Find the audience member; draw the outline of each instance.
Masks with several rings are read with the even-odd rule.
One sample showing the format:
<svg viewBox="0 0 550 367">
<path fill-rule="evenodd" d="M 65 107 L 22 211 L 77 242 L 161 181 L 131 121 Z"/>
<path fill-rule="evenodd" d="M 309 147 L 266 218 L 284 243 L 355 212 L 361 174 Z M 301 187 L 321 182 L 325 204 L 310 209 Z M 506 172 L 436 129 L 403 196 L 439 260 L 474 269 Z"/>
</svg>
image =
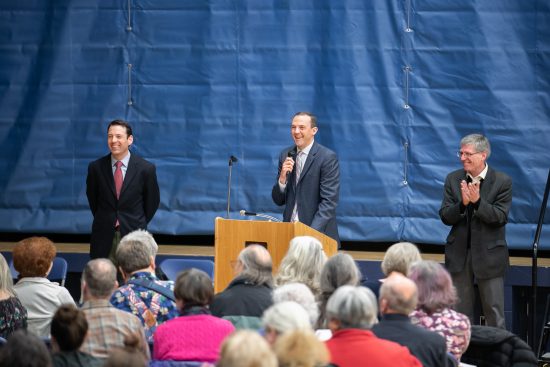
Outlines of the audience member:
<svg viewBox="0 0 550 367">
<path fill-rule="evenodd" d="M 309 287 L 312 292 L 316 295 L 320 293 L 319 280 L 321 271 L 327 259 L 326 255 L 323 250 L 322 244 L 315 238 L 310 236 L 300 236 L 292 238 L 289 248 L 279 266 L 278 272 L 274 280 L 277 287 L 292 282 L 299 282 L 304 284 Z"/>
<path fill-rule="evenodd" d="M 223 343 L 221 349 L 220 359 L 216 366 L 221 367 L 278 367 L 277 359 L 266 341 L 257 332 L 248 330 L 238 330 L 228 337 Z"/>
<path fill-rule="evenodd" d="M 327 366 L 330 359 L 328 351 L 324 343 L 319 340 L 311 330 L 300 329 L 288 332 L 280 336 L 275 343 L 273 348 L 278 360 L 279 367 L 318 367 Z"/>
<path fill-rule="evenodd" d="M 392 245 L 386 250 L 381 266 L 382 271 L 387 277 L 393 272 L 397 272 L 406 276 L 407 276 L 410 265 L 415 262 L 423 260 L 422 259 L 420 252 L 415 244 L 408 242 L 399 242 Z"/>
<path fill-rule="evenodd" d="M 15 269 L 19 272 L 19 280 L 14 287 L 15 293 L 27 311 L 28 330 L 41 337 L 49 337 L 51 320 L 58 307 L 63 304 L 76 304 L 67 289 L 47 279 L 47 276 L 51 270 L 56 253 L 56 248 L 52 241 L 44 237 L 30 237 L 19 242 L 13 249 L 13 261 Z"/>
<path fill-rule="evenodd" d="M 229 320 L 238 328 L 249 328 L 256 329 L 260 327 L 260 318 L 265 310 L 272 305 L 272 290 L 273 286 L 272 267 L 272 262 L 270 254 L 263 246 L 257 245 L 250 245 L 240 252 L 235 268 L 237 275 L 223 292 L 216 295 L 211 305 L 211 311 L 214 316 L 223 317 Z"/>
<path fill-rule="evenodd" d="M 445 340 L 442 336 L 436 333 L 417 326 L 411 323 L 408 315 L 416 308 L 417 300 L 417 288 L 414 282 L 398 272 L 392 272 L 382 285 L 380 289 L 380 297 L 379 302 L 381 318 L 380 322 L 373 326 L 372 330 L 374 334 L 380 338 L 392 341 L 408 348 L 413 355 L 418 358 L 424 367 L 441 367 L 446 365 L 447 355 Z"/>
<path fill-rule="evenodd" d="M 134 333 L 141 337 L 145 355 L 149 356 L 149 349 L 145 340 L 144 329 L 139 319 L 131 313 L 119 310 L 110 304 L 109 300 L 112 294 L 117 287 L 116 270 L 111 261 L 107 259 L 95 259 L 88 262 L 83 271 L 81 285 L 84 302 L 81 308 L 86 316 L 88 324 L 88 333 L 81 347 L 81 351 L 98 358 L 107 358 L 110 351 L 117 347 L 124 347 L 124 339 L 130 334 Z"/>
<path fill-rule="evenodd" d="M 112 305 L 121 310 L 132 313 L 139 318 L 144 328 L 147 340 L 152 342 L 155 329 L 164 322 L 178 316 L 178 310 L 173 296 L 174 281 L 160 281 L 155 274 L 155 258 L 157 245 L 152 235 L 144 230 L 136 230 L 123 237 L 116 250 L 116 260 L 123 278 L 126 284 L 115 291 L 111 297 L 110 301 Z"/>
<path fill-rule="evenodd" d="M 374 294 L 366 287 L 342 286 L 336 290 L 327 303 L 326 313 L 329 327 L 334 335 L 326 343 L 331 355 L 331 363 L 335 364 L 340 367 L 371 366 L 384 367 L 413 366 L 421 366 L 420 362 L 405 348 L 396 343 L 376 337 L 369 329 L 377 322 L 377 303 Z"/>
<path fill-rule="evenodd" d="M 309 316 L 312 327 L 314 328 L 319 316 L 319 312 L 315 297 L 309 288 L 305 285 L 301 283 L 288 283 L 273 290 L 273 302 L 276 304 L 285 301 L 293 301 L 301 305 L 305 309 Z"/>
<path fill-rule="evenodd" d="M 211 315 L 209 306 L 214 295 L 214 291 L 211 280 L 205 272 L 197 269 L 188 269 L 179 274 L 176 281 L 175 292 L 176 300 L 181 316 L 166 322 L 158 327 L 154 335 L 154 343 L 153 360 L 162 360 L 191 361 L 214 362 L 219 359 L 220 347 L 224 339 L 234 331 L 234 326 L 230 322 Z"/>
<path fill-rule="evenodd" d="M 355 286 L 359 284 L 361 280 L 361 274 L 353 258 L 349 254 L 339 253 L 330 258 L 325 264 L 321 272 L 320 281 L 319 310 L 320 315 L 317 324 L 317 329 L 325 329 L 327 326 L 327 321 L 325 315 L 325 311 L 328 300 L 333 293 L 341 286 L 346 285 L 350 285 Z"/>
<path fill-rule="evenodd" d="M 18 329 L 27 329 L 27 311 L 15 295 L 13 288 L 13 282 L 9 267 L 3 255 L 0 253 L 0 337 L 5 338 L 14 331 Z"/>
<path fill-rule="evenodd" d="M 265 334 L 265 339 L 273 346 L 279 335 L 295 330 L 312 330 L 309 316 L 302 306 L 293 301 L 285 301 L 273 305 L 264 312 L 262 319 L 262 324 Z"/>
<path fill-rule="evenodd" d="M 0 348 L 0 367 L 51 367 L 52 364 L 49 352 L 44 342 L 36 335 L 26 330 L 21 329 L 13 332 L 7 340 L 7 343 Z"/>
<path fill-rule="evenodd" d="M 142 340 L 139 335 L 132 333 L 126 336 L 124 340 L 124 347 L 122 348 L 118 347 L 113 349 L 110 353 L 103 367 L 149 367 L 149 362 L 147 357 L 143 352 L 144 345 Z"/>
<path fill-rule="evenodd" d="M 53 317 L 51 324 L 51 341 L 52 349 L 54 353 L 52 358 L 54 367 L 88 367 L 103 366 L 103 361 L 79 350 L 86 336 L 88 329 L 88 324 L 84 313 L 73 305 L 62 305 L 56 312 Z"/>
<path fill-rule="evenodd" d="M 466 351 L 469 343 L 471 331 L 468 317 L 450 308 L 456 303 L 456 291 L 453 285 L 451 277 L 445 268 L 440 264 L 434 261 L 421 261 L 412 265 L 409 272 L 410 279 L 414 281 L 418 288 L 418 302 L 417 309 L 411 313 L 411 321 L 415 324 L 436 332 L 443 336 L 446 340 L 447 349 L 459 362 L 462 354 Z"/>
</svg>

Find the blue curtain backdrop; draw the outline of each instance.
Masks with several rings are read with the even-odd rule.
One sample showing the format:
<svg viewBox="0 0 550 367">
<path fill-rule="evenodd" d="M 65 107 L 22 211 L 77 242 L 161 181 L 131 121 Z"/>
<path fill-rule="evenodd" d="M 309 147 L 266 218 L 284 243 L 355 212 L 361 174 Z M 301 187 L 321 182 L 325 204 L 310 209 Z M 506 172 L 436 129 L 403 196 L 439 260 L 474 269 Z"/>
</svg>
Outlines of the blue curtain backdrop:
<svg viewBox="0 0 550 367">
<path fill-rule="evenodd" d="M 0 8 L 0 231 L 89 233 L 92 219 L 85 195 L 87 163 L 107 153 L 106 128 L 108 121 L 120 117 L 133 123 L 135 135 L 133 151 L 156 164 L 161 191 L 161 206 L 150 226 L 152 232 L 167 234 L 213 234 L 214 217 L 225 215 L 229 155 L 235 155 L 240 161 L 233 167 L 232 218 L 238 218 L 239 208 L 281 217 L 282 210 L 271 202 L 270 191 L 276 177 L 278 151 L 291 144 L 290 118 L 297 110 L 317 113 L 320 127 L 316 140 L 338 152 L 341 165 L 341 187 L 338 217 L 342 240 L 381 241 L 405 240 L 442 244 L 449 229 L 437 218 L 445 174 L 461 166 L 455 155 L 460 137 L 474 131 L 488 135 L 494 148 L 488 164 L 511 175 L 515 186 L 507 238 L 512 248 L 528 248 L 532 242 L 550 162 L 550 3 L 546 0 L 453 1 L 443 0 L 291 0 L 283 1 L 227 0 L 127 0 L 90 2 L 83 0 L 2 0 Z M 550 246 L 548 228 L 544 228 L 542 246 Z"/>
</svg>

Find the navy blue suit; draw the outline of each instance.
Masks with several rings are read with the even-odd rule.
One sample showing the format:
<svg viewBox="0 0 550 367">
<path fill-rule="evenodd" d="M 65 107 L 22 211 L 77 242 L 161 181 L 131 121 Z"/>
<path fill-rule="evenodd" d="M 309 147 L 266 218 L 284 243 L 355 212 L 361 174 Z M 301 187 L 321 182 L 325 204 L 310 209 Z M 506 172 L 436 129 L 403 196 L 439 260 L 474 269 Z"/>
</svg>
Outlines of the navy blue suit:
<svg viewBox="0 0 550 367">
<path fill-rule="evenodd" d="M 297 206 L 300 223 L 301 222 L 323 233 L 339 242 L 339 238 L 336 217 L 336 209 L 339 197 L 340 178 L 338 158 L 334 152 L 319 144 L 314 142 L 308 155 L 297 185 L 295 178 L 295 168 L 289 176 L 285 190 L 281 192 L 278 181 L 282 165 L 291 150 L 295 149 L 294 146 L 284 149 L 279 156 L 279 169 L 276 182 L 272 190 L 272 196 L 274 203 L 280 206 L 285 205 L 283 219 L 286 223 L 290 220 L 295 203 L 298 196 Z"/>
<path fill-rule="evenodd" d="M 90 255 L 92 259 L 101 257 L 108 258 L 114 235 L 116 218 L 119 220 L 121 236 L 137 229 L 146 229 L 148 223 L 153 217 L 159 206 L 160 200 L 159 186 L 157 182 L 156 169 L 153 164 L 131 153 L 121 191 L 119 200 L 117 200 L 113 172 L 111 164 L 111 153 L 89 164 L 86 183 L 87 187 L 86 193 L 91 211 L 94 217 L 90 242 Z"/>
</svg>

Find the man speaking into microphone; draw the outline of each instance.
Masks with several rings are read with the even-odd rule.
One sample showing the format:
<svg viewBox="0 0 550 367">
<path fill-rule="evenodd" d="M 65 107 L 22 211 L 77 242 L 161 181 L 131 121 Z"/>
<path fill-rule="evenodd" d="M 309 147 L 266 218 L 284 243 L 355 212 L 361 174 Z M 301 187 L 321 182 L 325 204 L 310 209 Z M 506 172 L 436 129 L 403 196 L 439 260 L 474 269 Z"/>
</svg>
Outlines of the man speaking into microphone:
<svg viewBox="0 0 550 367">
<path fill-rule="evenodd" d="M 274 203 L 280 206 L 285 205 L 283 220 L 287 222 L 299 221 L 323 233 L 339 242 L 336 214 L 336 209 L 338 202 L 340 181 L 339 176 L 339 164 L 336 153 L 314 141 L 314 137 L 318 130 L 316 117 L 308 112 L 298 112 L 293 117 L 291 127 L 291 135 L 296 145 L 284 149 L 279 156 L 278 175 L 277 181 L 272 190 L 272 196 Z"/>
</svg>

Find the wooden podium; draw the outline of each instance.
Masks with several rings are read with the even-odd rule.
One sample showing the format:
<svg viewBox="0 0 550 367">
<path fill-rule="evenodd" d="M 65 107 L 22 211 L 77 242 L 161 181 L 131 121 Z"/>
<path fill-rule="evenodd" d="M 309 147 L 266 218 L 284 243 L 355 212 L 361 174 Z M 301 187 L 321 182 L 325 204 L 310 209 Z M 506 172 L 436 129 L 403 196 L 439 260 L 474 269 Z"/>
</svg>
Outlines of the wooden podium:
<svg viewBox="0 0 550 367">
<path fill-rule="evenodd" d="M 273 260 L 273 271 L 276 272 L 279 264 L 286 253 L 291 239 L 297 236 L 311 236 L 317 238 L 321 243 L 328 257 L 337 253 L 337 244 L 335 240 L 316 230 L 300 222 L 293 223 L 244 220 L 230 220 L 218 217 L 215 221 L 215 292 L 217 293 L 225 289 L 234 277 L 233 267 L 241 250 L 250 244 L 261 244 L 266 246 Z"/>
</svg>

